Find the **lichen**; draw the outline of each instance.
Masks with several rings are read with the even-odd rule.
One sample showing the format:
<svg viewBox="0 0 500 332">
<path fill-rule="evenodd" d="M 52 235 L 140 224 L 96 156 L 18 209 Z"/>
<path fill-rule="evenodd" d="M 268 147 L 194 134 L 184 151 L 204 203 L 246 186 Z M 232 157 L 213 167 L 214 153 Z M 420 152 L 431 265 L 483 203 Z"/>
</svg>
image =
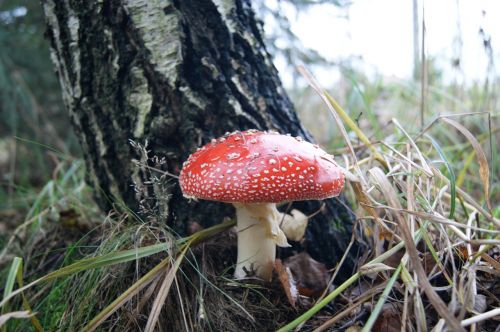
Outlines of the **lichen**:
<svg viewBox="0 0 500 332">
<path fill-rule="evenodd" d="M 206 101 L 201 98 L 198 97 L 194 91 L 187 86 L 183 86 L 179 87 L 179 91 L 181 91 L 185 97 L 186 97 L 190 104 L 194 105 L 201 110 L 205 110 L 208 106 L 206 102 Z"/>
<path fill-rule="evenodd" d="M 129 104 L 137 110 L 136 115 L 135 127 L 133 132 L 134 138 L 139 138 L 143 135 L 145 126 L 146 116 L 150 113 L 153 100 L 152 95 L 149 93 L 147 81 L 144 75 L 143 70 L 137 67 L 133 67 L 130 72 L 132 79 L 132 89 L 127 97 Z"/>
<path fill-rule="evenodd" d="M 163 0 L 125 0 L 124 4 L 147 49 L 150 54 L 150 59 L 156 66 L 156 70 L 161 73 L 173 88 L 178 78 L 178 73 L 177 68 L 182 62 L 182 46 L 183 34 L 181 25 L 177 10 L 165 10 L 165 8 L 173 8 L 173 1 Z"/>
<path fill-rule="evenodd" d="M 258 47 L 258 43 L 254 36 L 246 29 L 242 26 L 240 21 L 234 18 L 237 17 L 235 2 L 231 0 L 213 0 L 214 4 L 216 5 L 217 9 L 229 31 L 233 34 L 239 34 L 243 39 L 247 41 L 250 46 L 254 48 Z"/>
<path fill-rule="evenodd" d="M 58 20 L 55 11 L 55 3 L 50 0 L 43 2 L 43 8 L 47 24 L 50 26 L 53 33 L 53 43 L 51 49 L 51 59 L 58 71 L 58 75 L 62 91 L 62 97 L 68 109 L 72 110 L 73 100 L 72 98 L 71 83 L 69 79 L 67 68 L 64 58 L 57 54 L 63 54 L 63 47 L 61 39 L 61 32 Z"/>
<path fill-rule="evenodd" d="M 241 105 L 238 101 L 237 99 L 230 95 L 228 97 L 228 103 L 233 107 L 234 111 L 237 116 L 241 116 L 245 118 L 255 125 L 254 126 L 258 128 L 260 126 L 259 125 L 258 121 L 246 112 L 243 109 Z"/>
<path fill-rule="evenodd" d="M 238 27 L 236 23 L 231 17 L 231 12 L 235 9 L 235 5 L 234 1 L 230 0 L 215 0 L 213 1 L 216 6 L 218 11 L 221 15 L 222 19 L 225 21 L 226 25 L 231 33 L 236 33 L 238 29 L 237 30 Z"/>
<path fill-rule="evenodd" d="M 78 35 L 80 26 L 79 20 L 72 9 L 68 6 L 68 18 L 67 25 L 70 32 L 70 38 L 69 45 L 70 53 L 72 56 L 72 67 L 76 77 L 75 82 L 73 82 L 72 89 L 73 98 L 80 98 L 82 93 L 80 84 L 81 72 L 81 60 L 80 51 L 78 43 L 79 39 Z"/>
</svg>

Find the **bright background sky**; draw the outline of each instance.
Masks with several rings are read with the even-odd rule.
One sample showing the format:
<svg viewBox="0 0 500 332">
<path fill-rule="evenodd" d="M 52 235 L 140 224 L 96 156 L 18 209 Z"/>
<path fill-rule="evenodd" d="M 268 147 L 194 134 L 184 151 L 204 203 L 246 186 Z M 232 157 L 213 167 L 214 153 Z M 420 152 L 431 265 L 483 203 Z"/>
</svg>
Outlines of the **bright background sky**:
<svg viewBox="0 0 500 332">
<path fill-rule="evenodd" d="M 306 47 L 316 50 L 327 59 L 335 61 L 347 58 L 360 57 L 361 61 L 356 61 L 358 67 L 370 76 L 377 73 L 398 79 L 411 78 L 413 63 L 413 27 L 412 0 L 353 0 L 353 5 L 343 10 L 330 5 L 318 5 L 299 13 L 292 7 L 282 3 L 283 10 L 291 22 L 292 30 Z M 479 31 L 481 27 L 491 39 L 495 62 L 500 61 L 500 0 L 419 0 L 420 15 L 424 2 L 425 10 L 426 38 L 426 56 L 435 57 L 439 68 L 444 71 L 444 77 L 447 81 L 454 80 L 463 81 L 469 84 L 475 81 L 484 81 L 487 72 L 488 60 Z M 313 72 L 323 85 L 332 84 L 340 77 L 336 68 L 323 69 Z M 461 36 L 462 43 L 461 54 L 463 75 L 452 68 L 451 59 L 460 53 L 456 36 Z M 286 85 L 291 83 L 290 69 L 286 69 L 284 62 L 277 59 L 276 66 L 282 75 Z M 267 1 L 271 7 L 276 5 L 278 0 Z M 495 63 L 498 77 L 500 63 Z"/>
</svg>

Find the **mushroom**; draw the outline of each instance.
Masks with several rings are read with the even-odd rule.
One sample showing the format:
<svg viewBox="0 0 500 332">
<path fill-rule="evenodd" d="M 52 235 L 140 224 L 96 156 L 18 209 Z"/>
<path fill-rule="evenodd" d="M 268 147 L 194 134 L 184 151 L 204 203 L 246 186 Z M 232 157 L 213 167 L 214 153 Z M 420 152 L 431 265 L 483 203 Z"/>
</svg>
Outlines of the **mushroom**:
<svg viewBox="0 0 500 332">
<path fill-rule="evenodd" d="M 205 145 L 192 154 L 184 164 L 179 179 L 181 188 L 185 197 L 232 203 L 236 209 L 238 240 L 238 253 L 234 277 L 240 279 L 253 275 L 270 281 L 275 259 L 276 245 L 283 247 L 289 246 L 286 238 L 279 226 L 282 216 L 276 207 L 276 203 L 304 200 L 323 199 L 339 195 L 344 185 L 344 174 L 334 161 L 333 157 L 320 148 L 298 137 L 254 130 L 230 133 Z"/>
</svg>

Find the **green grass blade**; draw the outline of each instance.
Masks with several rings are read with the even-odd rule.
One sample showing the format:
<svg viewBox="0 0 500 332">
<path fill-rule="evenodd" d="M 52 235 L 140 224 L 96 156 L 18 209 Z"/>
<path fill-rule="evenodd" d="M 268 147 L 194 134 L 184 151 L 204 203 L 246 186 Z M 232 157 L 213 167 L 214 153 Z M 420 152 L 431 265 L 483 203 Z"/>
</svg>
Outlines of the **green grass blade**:
<svg viewBox="0 0 500 332">
<path fill-rule="evenodd" d="M 18 257 L 15 257 L 12 263 L 8 273 L 6 282 L 4 290 L 3 299 L 5 300 L 9 298 L 13 291 L 14 285 L 17 279 L 20 288 L 23 286 L 22 275 L 22 258 Z M 22 294 L 23 300 L 23 306 L 25 309 L 27 314 L 24 318 L 30 318 L 35 330 L 40 331 L 44 331 L 40 323 L 36 317 L 32 313 L 31 308 L 24 294 Z M 1 313 L 2 315 L 7 314 L 8 306 L 4 305 L 2 308 Z M 5 324 L 2 328 L 3 332 L 7 332 L 7 327 Z"/>
<path fill-rule="evenodd" d="M 440 259 L 436 250 L 433 245 L 429 236 L 428 233 L 424 233 L 423 236 L 425 242 L 436 264 L 441 270 L 443 274 L 443 275 L 446 279 L 448 281 L 449 285 L 453 285 L 453 281 L 448 274 Z"/>
<path fill-rule="evenodd" d="M 22 297 L 23 306 L 26 311 L 30 313 L 30 319 L 32 324 L 36 331 L 40 332 L 44 330 L 40 322 L 33 312 L 27 298 L 26 297 L 24 293 L 21 293 Z M 23 267 L 22 260 L 21 258 L 21 262 L 18 268 L 16 276 L 17 282 L 19 287 L 22 288 L 23 286 Z"/>
<path fill-rule="evenodd" d="M 167 249 L 168 244 L 164 243 L 160 243 L 158 244 L 140 248 L 136 248 L 107 254 L 102 256 L 85 259 L 79 261 L 52 272 L 9 294 L 0 302 L 0 307 L 4 306 L 10 298 L 33 286 L 42 282 L 45 282 L 86 270 L 104 267 L 127 262 L 149 256 L 165 250 Z"/>
<path fill-rule="evenodd" d="M 386 162 L 382 156 L 373 145 L 364 133 L 336 101 L 328 92 L 324 91 L 323 92 L 330 104 L 341 118 L 347 125 L 358 137 L 372 152 L 375 159 L 379 161 L 385 168 L 387 166 Z"/>
<path fill-rule="evenodd" d="M 54 153 L 62 159 L 66 160 L 71 158 L 66 153 L 55 148 L 49 145 L 44 144 L 40 142 L 33 140 L 17 136 L 14 136 L 15 139 L 25 143 L 31 144 L 37 147 L 46 149 Z"/>
<path fill-rule="evenodd" d="M 382 131 L 379 124 L 377 120 L 377 116 L 371 106 L 371 102 L 366 95 L 362 90 L 357 81 L 352 75 L 349 75 L 348 78 L 357 94 L 360 96 L 366 111 L 367 117 L 370 124 L 374 130 L 375 137 L 379 140 L 382 140 Z"/>
<path fill-rule="evenodd" d="M 455 210 L 456 206 L 456 177 L 452 167 L 445 154 L 440 146 L 436 140 L 428 134 L 424 134 L 431 142 L 443 161 L 448 171 L 450 183 L 450 196 L 451 194 L 450 206 L 449 219 L 454 219 Z"/>
<path fill-rule="evenodd" d="M 85 270 L 98 268 L 128 262 L 155 254 L 167 250 L 168 246 L 167 242 L 144 247 L 109 253 L 102 256 L 85 259 L 76 262 L 72 264 L 50 273 L 43 277 L 42 276 L 43 281 L 49 281 L 61 277 L 76 273 Z"/>
<path fill-rule="evenodd" d="M 387 300 L 388 296 L 401 272 L 404 263 L 400 263 L 389 280 L 385 288 L 371 314 L 369 318 L 365 324 L 361 332 L 367 332 L 371 331 L 374 324 L 379 315 L 382 310 L 383 306 Z"/>
<path fill-rule="evenodd" d="M 310 318 L 325 306 L 339 295 L 348 287 L 355 282 L 363 275 L 359 272 L 357 272 L 337 288 L 333 292 L 329 294 L 321 301 L 316 304 L 307 311 L 297 318 L 283 327 L 276 331 L 278 332 L 286 332 L 290 331 Z M 401 242 L 383 254 L 370 261 L 366 265 L 378 263 L 382 263 L 386 259 L 404 247 L 404 242 Z M 424 232 L 430 223 L 429 222 L 425 222 L 420 229 L 415 232 L 414 239 L 415 244 L 418 244 L 422 237 L 422 232 Z"/>
<path fill-rule="evenodd" d="M 326 305 L 339 295 L 346 289 L 360 278 L 361 273 L 357 272 L 352 276 L 341 285 L 319 302 L 303 314 L 294 320 L 278 330 L 276 332 L 286 332 L 290 331 L 302 323 L 306 321 L 310 318 L 320 310 Z"/>
<path fill-rule="evenodd" d="M 19 257 L 15 257 L 13 260 L 8 273 L 7 278 L 4 289 L 3 298 L 4 299 L 8 298 L 8 297 L 12 292 L 16 279 L 17 274 L 19 269 L 22 265 L 22 259 Z M 2 314 L 5 313 L 6 309 L 4 306 L 2 309 Z"/>
<path fill-rule="evenodd" d="M 3 297 L 4 301 L 10 297 L 8 296 L 12 293 L 16 278 L 17 272 L 22 264 L 22 259 L 16 256 L 13 260 L 8 273 L 4 289 Z M 6 314 L 8 310 L 8 306 L 3 306 L 1 312 L 0 312 L 2 316 Z M 7 332 L 7 326 L 5 325 L 1 327 L 1 331 L 3 332 Z M 8 322 L 6 318 L 5 323 Z"/>
</svg>

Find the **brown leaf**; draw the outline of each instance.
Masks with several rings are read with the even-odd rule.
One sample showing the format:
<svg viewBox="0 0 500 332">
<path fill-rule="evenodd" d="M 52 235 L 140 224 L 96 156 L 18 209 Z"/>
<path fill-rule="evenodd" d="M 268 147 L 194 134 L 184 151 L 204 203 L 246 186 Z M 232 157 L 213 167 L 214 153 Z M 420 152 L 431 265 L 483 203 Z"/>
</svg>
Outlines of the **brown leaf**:
<svg viewBox="0 0 500 332">
<path fill-rule="evenodd" d="M 321 263 L 313 259 L 307 253 L 304 252 L 290 257 L 285 260 L 285 266 L 289 267 L 297 283 L 297 288 L 300 294 L 306 296 L 311 297 L 320 296 L 323 291 L 327 286 L 329 278 L 326 267 Z"/>
<path fill-rule="evenodd" d="M 405 254 L 404 250 L 400 250 L 398 251 L 389 257 L 384 261 L 386 265 L 387 265 L 394 268 L 398 267 L 401 262 L 401 260 Z"/>
<path fill-rule="evenodd" d="M 401 311 L 398 305 L 391 303 L 386 303 L 383 307 L 381 312 L 374 324 L 372 331 L 377 332 L 397 332 L 401 331 Z"/>
<path fill-rule="evenodd" d="M 498 271 L 500 271 L 500 262 L 496 260 L 486 253 L 482 253 L 481 256 L 485 262 L 489 263 L 491 267 Z"/>
<path fill-rule="evenodd" d="M 481 180 L 483 184 L 485 199 L 488 207 L 491 212 L 491 205 L 489 197 L 489 168 L 487 159 L 485 154 L 480 144 L 474 136 L 469 130 L 459 123 L 455 121 L 448 118 L 442 118 L 443 121 L 454 127 L 462 133 L 469 141 L 475 150 L 479 165 L 479 173 Z"/>
<path fill-rule="evenodd" d="M 289 268 L 283 265 L 280 259 L 275 259 L 275 269 L 278 275 L 279 280 L 284 290 L 288 300 L 294 309 L 296 309 L 296 303 L 298 295 L 298 291 L 296 285 L 296 283 L 293 277 Z"/>
</svg>

